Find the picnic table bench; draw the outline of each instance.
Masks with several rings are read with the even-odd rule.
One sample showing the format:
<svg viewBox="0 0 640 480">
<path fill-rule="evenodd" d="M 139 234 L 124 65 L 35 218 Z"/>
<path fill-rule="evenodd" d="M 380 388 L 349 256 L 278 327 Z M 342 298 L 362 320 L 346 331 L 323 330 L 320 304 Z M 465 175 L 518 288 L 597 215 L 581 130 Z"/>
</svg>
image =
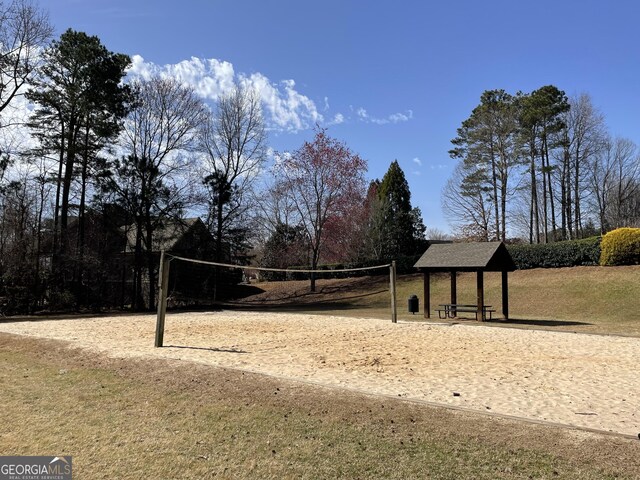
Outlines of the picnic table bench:
<svg viewBox="0 0 640 480">
<path fill-rule="evenodd" d="M 488 315 L 490 320 L 492 319 L 492 315 L 496 310 L 491 308 L 491 305 L 483 305 L 480 313 L 480 309 L 479 309 L 477 304 L 439 304 L 443 308 L 436 309 L 440 318 L 443 319 L 457 317 L 457 312 L 468 312 L 476 314 L 476 319 L 478 319 L 478 314 L 481 313 L 481 315 L 482 321 L 486 321 Z"/>
</svg>

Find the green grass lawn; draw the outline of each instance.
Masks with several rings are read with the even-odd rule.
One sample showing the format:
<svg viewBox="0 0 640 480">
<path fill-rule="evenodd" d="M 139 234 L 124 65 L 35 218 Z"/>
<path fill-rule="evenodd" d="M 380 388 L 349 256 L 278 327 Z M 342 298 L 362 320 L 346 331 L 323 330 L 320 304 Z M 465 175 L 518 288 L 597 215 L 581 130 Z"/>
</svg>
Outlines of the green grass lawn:
<svg viewBox="0 0 640 480">
<path fill-rule="evenodd" d="M 69 349 L 62 343 L 0 334 L 0 381 L 3 404 L 0 414 L 0 453 L 23 455 L 73 455 L 74 479 L 215 478 L 352 478 L 515 479 L 524 478 L 575 479 L 638 478 L 640 467 L 640 442 L 612 436 L 601 436 L 418 405 L 392 399 L 363 396 L 240 372 L 181 362 L 170 362 L 145 359 L 112 359 L 92 353 Z"/>
</svg>

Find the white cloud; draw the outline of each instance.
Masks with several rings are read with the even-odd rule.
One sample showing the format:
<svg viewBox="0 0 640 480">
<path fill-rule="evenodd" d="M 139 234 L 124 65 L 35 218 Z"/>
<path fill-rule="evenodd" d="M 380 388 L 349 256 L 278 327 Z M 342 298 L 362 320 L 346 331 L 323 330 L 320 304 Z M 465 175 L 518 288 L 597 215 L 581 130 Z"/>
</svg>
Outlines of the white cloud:
<svg viewBox="0 0 640 480">
<path fill-rule="evenodd" d="M 412 160 L 416 165 L 421 166 L 422 166 L 422 161 L 417 157 L 416 157 Z"/>
<path fill-rule="evenodd" d="M 194 57 L 176 64 L 160 65 L 145 61 L 140 55 L 133 55 L 132 64 L 128 72 L 131 76 L 147 79 L 155 75 L 172 77 L 194 88 L 204 99 L 214 101 L 220 96 L 231 90 L 236 82 L 255 88 L 261 97 L 266 114 L 268 127 L 275 130 L 294 132 L 312 127 L 316 123 L 321 123 L 323 118 L 313 101 L 296 90 L 294 80 L 284 80 L 276 84 L 261 73 L 247 75 L 235 73 L 233 65 L 229 62 L 213 59 L 202 59 Z M 325 98 L 325 106 L 329 100 Z"/>
<path fill-rule="evenodd" d="M 11 102 L 2 112 L 0 116 L 0 126 L 0 151 L 8 154 L 12 156 L 30 149 L 36 148 L 38 144 L 37 140 L 31 135 L 31 131 L 25 126 L 35 109 L 35 105 L 30 102 L 22 95 L 28 87 L 24 86 L 19 90 L 19 94 L 14 97 Z"/>
<path fill-rule="evenodd" d="M 345 122 L 345 118 L 343 114 L 341 113 L 336 113 L 333 118 L 329 123 L 329 124 L 334 125 L 341 124 Z"/>
<path fill-rule="evenodd" d="M 330 105 L 328 96 L 323 97 L 321 106 L 317 106 L 313 100 L 298 91 L 294 79 L 288 79 L 275 82 L 259 72 L 248 75 L 235 72 L 233 65 L 229 62 L 216 59 L 203 59 L 195 57 L 174 64 L 160 65 L 147 61 L 139 55 L 133 55 L 132 65 L 128 71 L 130 77 L 148 79 L 156 75 L 175 78 L 184 83 L 193 87 L 200 96 L 209 101 L 213 101 L 232 89 L 235 82 L 255 88 L 262 100 L 268 128 L 280 132 L 295 132 L 311 128 L 316 124 L 323 124 L 325 119 L 319 108 L 329 117 Z M 413 110 L 408 110 L 390 114 L 384 117 L 371 116 L 364 107 L 355 108 L 350 107 L 357 121 L 379 125 L 394 124 L 410 121 L 413 117 Z M 344 123 L 348 120 L 342 113 L 336 113 L 327 121 L 327 125 L 336 125 Z"/>
<path fill-rule="evenodd" d="M 367 121 L 369 120 L 369 116 L 367 112 L 364 108 L 358 108 L 356 111 L 356 115 L 360 118 L 365 121 Z"/>
<path fill-rule="evenodd" d="M 395 123 L 404 122 L 411 120 L 413 117 L 413 111 L 411 110 L 407 110 L 406 113 L 396 113 L 388 116 L 388 118 L 391 123 Z"/>
<path fill-rule="evenodd" d="M 413 118 L 413 114 L 412 110 L 408 110 L 404 113 L 397 113 L 391 114 L 386 117 L 374 117 L 368 114 L 367 110 L 361 107 L 355 110 L 356 114 L 360 120 L 366 123 L 372 123 L 380 125 L 391 124 L 389 123 L 395 124 L 408 121 Z"/>
</svg>

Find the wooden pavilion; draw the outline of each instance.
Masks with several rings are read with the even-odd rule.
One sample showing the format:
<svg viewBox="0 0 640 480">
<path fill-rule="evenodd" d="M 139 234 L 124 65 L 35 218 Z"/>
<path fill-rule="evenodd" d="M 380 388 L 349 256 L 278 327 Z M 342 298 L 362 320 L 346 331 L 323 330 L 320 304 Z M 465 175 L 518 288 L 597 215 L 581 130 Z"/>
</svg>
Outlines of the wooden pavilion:
<svg viewBox="0 0 640 480">
<path fill-rule="evenodd" d="M 509 319 L 508 288 L 508 273 L 516 269 L 515 264 L 503 242 L 484 242 L 482 243 L 457 243 L 435 244 L 431 245 L 414 266 L 424 275 L 424 318 L 430 318 L 430 273 L 447 272 L 451 274 L 451 304 L 457 304 L 457 293 L 456 282 L 457 272 L 477 272 L 477 312 L 483 312 L 485 308 L 484 299 L 484 272 L 502 272 L 502 312 L 505 319 Z"/>
</svg>

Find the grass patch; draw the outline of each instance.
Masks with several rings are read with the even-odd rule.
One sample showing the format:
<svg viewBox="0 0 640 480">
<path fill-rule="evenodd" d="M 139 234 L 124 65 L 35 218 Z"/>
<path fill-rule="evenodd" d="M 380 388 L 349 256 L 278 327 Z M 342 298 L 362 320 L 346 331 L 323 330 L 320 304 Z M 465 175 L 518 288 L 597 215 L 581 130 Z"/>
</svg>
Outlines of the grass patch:
<svg viewBox="0 0 640 480">
<path fill-rule="evenodd" d="M 618 267 L 574 267 L 570 268 L 521 270 L 509 274 L 510 322 L 486 322 L 485 325 L 501 325 L 524 328 L 541 328 L 575 332 L 640 336 L 640 266 Z M 257 284 L 264 292 L 244 299 L 235 306 L 246 308 L 305 311 L 322 314 L 361 317 L 390 318 L 390 296 L 388 290 L 388 277 L 365 277 L 344 280 L 320 280 L 318 293 L 312 294 L 308 292 L 308 282 L 274 282 Z M 422 275 L 403 275 L 398 278 L 397 293 L 399 319 L 404 320 L 422 320 L 424 303 Z M 440 304 L 450 302 L 450 278 L 448 274 L 432 275 L 431 288 L 432 320 L 439 321 L 435 308 Z M 501 275 L 497 273 L 485 273 L 485 303 L 493 306 L 501 318 Z M 472 273 L 458 274 L 457 287 L 458 303 L 476 303 L 476 275 Z M 414 293 L 420 298 L 421 313 L 416 315 L 407 314 L 407 298 Z"/>
<path fill-rule="evenodd" d="M 6 454 L 35 455 L 56 454 L 73 455 L 76 478 L 442 478 L 511 479 L 518 478 L 636 478 L 640 467 L 640 442 L 614 437 L 591 435 L 380 398 L 357 395 L 235 371 L 188 363 L 138 359 L 114 359 L 67 348 L 63 343 L 0 334 L 0 382 L 3 394 L 3 407 L 0 411 L 0 450 Z"/>
</svg>

